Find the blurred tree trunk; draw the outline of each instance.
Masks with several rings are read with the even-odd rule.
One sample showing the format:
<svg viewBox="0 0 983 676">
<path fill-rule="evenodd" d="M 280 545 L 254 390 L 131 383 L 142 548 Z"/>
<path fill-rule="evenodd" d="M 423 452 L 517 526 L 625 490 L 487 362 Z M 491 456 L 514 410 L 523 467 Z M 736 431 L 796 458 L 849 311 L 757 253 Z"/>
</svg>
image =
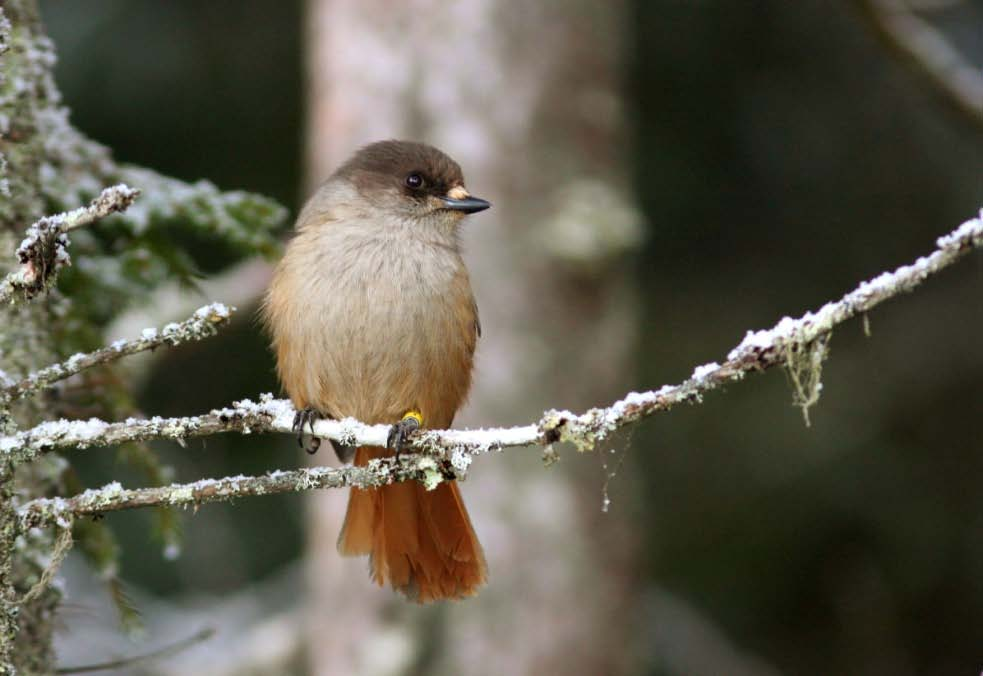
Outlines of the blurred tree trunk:
<svg viewBox="0 0 983 676">
<path fill-rule="evenodd" d="M 307 63 L 309 90 L 308 167 L 309 191 L 358 146 L 385 138 L 409 138 L 433 143 L 461 162 L 470 191 L 493 202 L 492 210 L 469 219 L 463 239 L 484 326 L 471 403 L 456 425 L 524 423 L 551 407 L 583 408 L 623 392 L 630 383 L 637 306 L 626 259 L 639 240 L 640 225 L 629 190 L 620 81 L 626 7 L 622 2 L 507 3 L 502 0 L 390 3 L 349 0 L 309 0 Z M 605 517 L 601 511 L 604 476 L 597 456 L 571 457 L 549 472 L 541 468 L 539 457 L 515 453 L 480 462 L 462 489 L 489 561 L 491 582 L 475 600 L 417 608 L 368 582 L 365 560 L 340 559 L 334 548 L 348 495 L 335 490 L 310 495 L 310 584 L 309 655 L 312 673 L 610 673 L 622 671 L 632 652 L 619 630 L 632 614 L 632 538 L 626 536 L 625 515 Z M 627 483 L 618 483 L 614 494 L 628 491 Z"/>
</svg>

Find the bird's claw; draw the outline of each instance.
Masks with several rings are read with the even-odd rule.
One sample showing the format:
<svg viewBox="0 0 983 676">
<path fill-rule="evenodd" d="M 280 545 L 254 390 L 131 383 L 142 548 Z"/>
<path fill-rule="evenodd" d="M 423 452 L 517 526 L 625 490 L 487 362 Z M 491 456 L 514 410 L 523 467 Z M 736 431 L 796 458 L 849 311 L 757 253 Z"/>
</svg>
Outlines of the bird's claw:
<svg viewBox="0 0 983 676">
<path fill-rule="evenodd" d="M 387 447 L 395 450 L 395 460 L 399 464 L 402 449 L 405 443 L 411 439 L 413 435 L 420 429 L 422 422 L 422 416 L 415 411 L 411 411 L 402 418 L 399 423 L 394 424 L 390 429 L 387 439 Z"/>
<path fill-rule="evenodd" d="M 293 423 L 293 430 L 297 435 L 298 445 L 309 454 L 313 454 L 317 452 L 321 443 L 321 439 L 311 435 L 309 445 L 305 444 L 304 431 L 305 425 L 309 428 L 312 435 L 314 431 L 313 427 L 314 423 L 321 418 L 321 414 L 310 406 L 298 411 L 295 415 Z"/>
</svg>

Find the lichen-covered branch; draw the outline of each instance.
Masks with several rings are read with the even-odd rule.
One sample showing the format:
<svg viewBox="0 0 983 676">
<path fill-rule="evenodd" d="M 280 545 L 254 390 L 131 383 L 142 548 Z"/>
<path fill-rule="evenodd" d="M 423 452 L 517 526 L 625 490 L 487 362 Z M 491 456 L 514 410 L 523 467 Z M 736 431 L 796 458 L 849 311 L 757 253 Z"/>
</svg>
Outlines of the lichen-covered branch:
<svg viewBox="0 0 983 676">
<path fill-rule="evenodd" d="M 0 437 L 0 459 L 24 461 L 50 450 L 114 445 L 135 441 L 158 439 L 182 440 L 225 432 L 256 433 L 281 432 L 292 433 L 295 411 L 289 401 L 276 399 L 265 393 L 258 403 L 247 399 L 203 415 L 166 418 L 134 419 L 112 423 L 93 418 L 88 420 L 63 420 L 46 422 L 19 433 Z M 457 430 L 429 431 L 418 434 L 406 447 L 437 452 L 460 451 L 478 453 L 492 449 L 550 443 L 534 424 L 521 427 L 480 430 Z M 347 417 L 341 421 L 321 420 L 314 424 L 314 434 L 349 445 L 385 446 L 389 431 L 387 425 L 368 425 Z"/>
<path fill-rule="evenodd" d="M 817 343 L 824 348 L 832 328 L 914 288 L 974 249 L 983 247 L 983 217 L 968 221 L 938 241 L 936 250 L 912 263 L 864 282 L 845 296 L 797 319 L 785 317 L 769 330 L 750 331 L 722 362 L 696 366 L 691 377 L 682 383 L 642 393 L 633 392 L 613 404 L 577 414 L 566 411 L 547 411 L 538 422 L 520 427 L 473 430 L 426 431 L 417 435 L 409 445 L 422 453 L 406 456 L 402 465 L 384 458 L 362 468 L 313 468 L 254 477 L 237 477 L 164 487 L 127 490 L 115 484 L 70 498 L 39 499 L 26 504 L 19 513 L 24 525 L 38 525 L 66 515 L 81 515 L 153 505 L 193 504 L 271 493 L 346 486 L 371 486 L 415 478 L 432 487 L 444 479 L 463 476 L 474 456 L 509 447 L 550 447 L 557 442 L 570 442 L 579 450 L 589 450 L 613 432 L 640 419 L 682 403 L 700 402 L 703 395 L 725 384 L 738 381 L 748 373 L 791 364 L 798 354 L 813 358 Z M 292 432 L 295 411 L 289 402 L 264 395 L 258 403 L 246 400 L 202 416 L 107 423 L 99 420 L 50 422 L 13 436 L 0 437 L 0 454 L 23 459 L 50 449 L 115 444 L 136 440 L 171 438 L 177 440 L 229 431 L 246 433 Z M 385 446 L 389 428 L 385 425 L 366 425 L 352 419 L 317 421 L 313 433 L 346 445 Z"/>
<path fill-rule="evenodd" d="M 22 298 L 31 298 L 46 288 L 54 278 L 60 268 L 70 264 L 67 232 L 92 223 L 113 213 L 123 212 L 141 192 L 122 183 L 105 189 L 87 206 L 63 213 L 42 217 L 31 226 L 15 252 L 21 267 L 0 280 L 0 303 L 12 302 Z"/>
<path fill-rule="evenodd" d="M 145 329 L 139 339 L 118 340 L 106 347 L 87 353 L 76 353 L 66 360 L 39 370 L 18 381 L 5 386 L 0 381 L 0 409 L 10 402 L 51 387 L 54 383 L 66 379 L 92 367 L 112 362 L 127 356 L 166 345 L 174 346 L 193 340 L 198 340 L 214 335 L 218 327 L 227 323 L 234 309 L 220 303 L 213 303 L 200 308 L 188 319 L 179 323 L 169 323 L 159 330 L 152 328 Z"/>
<path fill-rule="evenodd" d="M 19 510 L 21 527 L 25 529 L 64 521 L 77 516 L 91 516 L 113 511 L 161 505 L 184 506 L 234 500 L 238 498 L 327 488 L 356 487 L 365 488 L 379 486 L 398 481 L 417 480 L 434 487 L 443 480 L 458 477 L 450 465 L 423 454 L 409 455 L 402 458 L 398 465 L 392 457 L 376 459 L 364 467 L 345 466 L 340 468 L 316 467 L 287 471 L 275 471 L 263 476 L 238 476 L 219 479 L 206 479 L 191 483 L 149 488 L 126 489 L 116 482 L 98 489 L 92 489 L 70 498 L 43 498 L 30 501 Z"/>
</svg>

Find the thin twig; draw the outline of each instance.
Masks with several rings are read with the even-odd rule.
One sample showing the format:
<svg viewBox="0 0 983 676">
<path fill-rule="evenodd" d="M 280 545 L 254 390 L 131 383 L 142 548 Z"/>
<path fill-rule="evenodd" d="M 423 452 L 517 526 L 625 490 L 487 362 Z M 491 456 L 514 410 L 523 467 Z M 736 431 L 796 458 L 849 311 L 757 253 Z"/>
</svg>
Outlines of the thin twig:
<svg viewBox="0 0 983 676">
<path fill-rule="evenodd" d="M 96 664 L 58 668 L 55 673 L 60 674 L 70 674 L 89 673 L 101 671 L 115 670 L 135 664 L 176 654 L 197 644 L 209 640 L 215 633 L 215 628 L 205 628 L 186 638 L 180 640 L 148 653 L 127 658 L 123 658 Z"/>
<path fill-rule="evenodd" d="M 890 46 L 917 66 L 922 72 L 951 102 L 977 122 L 983 121 L 983 71 L 975 66 L 954 47 L 941 31 L 915 13 L 915 9 L 905 0 L 861 0 L 861 5 L 866 11 L 874 27 Z"/>
<path fill-rule="evenodd" d="M 375 486 L 414 478 L 431 487 L 445 479 L 463 476 L 474 456 L 507 447 L 550 446 L 557 442 L 570 442 L 580 450 L 589 450 L 617 429 L 682 403 L 701 402 L 703 395 L 723 385 L 741 380 L 748 373 L 787 364 L 789 354 L 823 340 L 836 326 L 914 288 L 976 248 L 983 247 L 983 217 L 968 221 L 938 241 L 934 253 L 863 283 L 845 296 L 797 319 L 785 317 L 771 329 L 747 333 L 742 342 L 729 353 L 725 362 L 699 365 L 685 382 L 642 393 L 633 392 L 608 407 L 594 408 L 580 415 L 565 411 L 548 410 L 537 423 L 519 427 L 476 430 L 425 431 L 407 445 L 423 452 L 396 464 L 390 457 L 374 461 L 365 467 L 312 468 L 253 477 L 236 477 L 163 487 L 126 490 L 117 483 L 70 498 L 36 499 L 19 509 L 23 527 L 46 523 L 66 515 L 82 515 L 154 505 L 196 504 L 262 494 L 348 486 Z M 127 441 L 165 438 L 178 439 L 231 431 L 246 433 L 292 432 L 295 411 L 289 402 L 265 395 L 256 403 L 246 400 L 202 416 L 109 423 L 100 420 L 51 422 L 13 436 L 0 437 L 0 453 L 11 459 L 27 458 L 49 449 L 119 444 Z M 389 428 L 384 425 L 369 426 L 349 418 L 340 421 L 324 420 L 315 423 L 314 434 L 346 445 L 385 446 Z"/>
<path fill-rule="evenodd" d="M 131 340 L 118 340 L 106 347 L 87 353 L 78 353 L 63 362 L 46 367 L 6 386 L 0 387 L 0 408 L 13 401 L 51 387 L 55 383 L 75 375 L 86 369 L 111 362 L 127 356 L 166 345 L 174 346 L 192 340 L 198 340 L 214 335 L 218 327 L 228 322 L 234 309 L 220 303 L 212 303 L 197 310 L 190 318 L 179 323 L 169 323 L 160 330 L 151 328 L 144 330 L 140 338 Z"/>
<path fill-rule="evenodd" d="M 20 267 L 0 280 L 0 304 L 33 297 L 47 287 L 60 268 L 70 264 L 67 233 L 75 229 L 92 223 L 113 213 L 124 211 L 141 192 L 122 183 L 105 189 L 87 206 L 67 212 L 41 218 L 30 227 L 16 252 Z"/>
<path fill-rule="evenodd" d="M 72 528 L 70 519 L 57 523 L 61 531 L 55 543 L 50 560 L 43 570 L 37 581 L 17 603 L 22 606 L 31 602 L 40 596 L 51 583 L 73 544 Z"/>
</svg>

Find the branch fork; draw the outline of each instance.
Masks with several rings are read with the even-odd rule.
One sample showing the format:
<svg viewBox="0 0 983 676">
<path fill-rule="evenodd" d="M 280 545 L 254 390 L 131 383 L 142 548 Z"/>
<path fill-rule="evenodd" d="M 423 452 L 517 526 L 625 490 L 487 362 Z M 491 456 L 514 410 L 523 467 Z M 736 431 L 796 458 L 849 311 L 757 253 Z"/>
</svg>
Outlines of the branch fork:
<svg viewBox="0 0 983 676">
<path fill-rule="evenodd" d="M 15 252 L 21 267 L 0 280 L 0 303 L 13 302 L 22 299 L 30 299 L 49 287 L 60 268 L 72 264 L 68 249 L 69 244 L 68 233 L 73 230 L 90 224 L 114 213 L 121 212 L 128 208 L 141 192 L 122 183 L 105 189 L 87 206 L 51 216 L 42 217 L 31 226 Z"/>
</svg>

